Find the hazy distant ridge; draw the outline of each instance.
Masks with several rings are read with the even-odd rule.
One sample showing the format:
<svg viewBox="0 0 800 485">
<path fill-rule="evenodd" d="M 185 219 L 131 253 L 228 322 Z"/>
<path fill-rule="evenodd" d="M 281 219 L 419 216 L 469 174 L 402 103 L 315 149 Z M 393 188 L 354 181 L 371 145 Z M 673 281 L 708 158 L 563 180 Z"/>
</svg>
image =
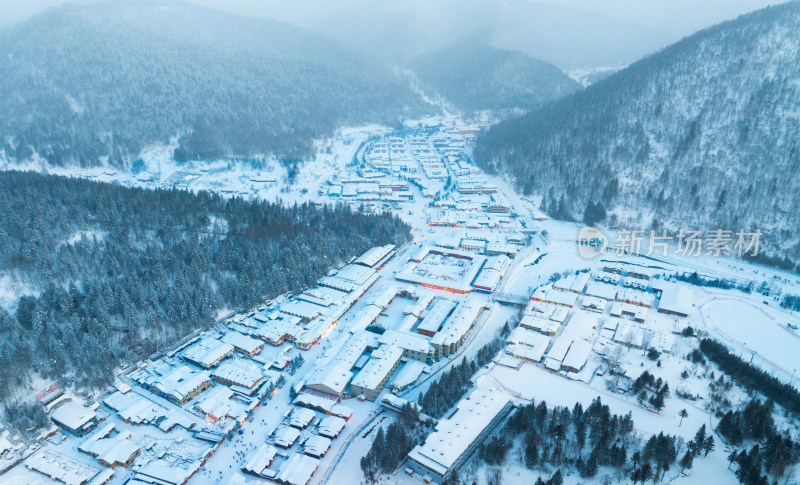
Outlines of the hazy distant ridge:
<svg viewBox="0 0 800 485">
<path fill-rule="evenodd" d="M 423 86 L 437 92 L 458 108 L 467 112 L 481 110 L 531 109 L 542 104 L 580 89 L 580 85 L 555 66 L 519 52 L 494 48 L 487 44 L 470 42 L 457 45 L 425 56 L 411 63 Z"/>
</svg>

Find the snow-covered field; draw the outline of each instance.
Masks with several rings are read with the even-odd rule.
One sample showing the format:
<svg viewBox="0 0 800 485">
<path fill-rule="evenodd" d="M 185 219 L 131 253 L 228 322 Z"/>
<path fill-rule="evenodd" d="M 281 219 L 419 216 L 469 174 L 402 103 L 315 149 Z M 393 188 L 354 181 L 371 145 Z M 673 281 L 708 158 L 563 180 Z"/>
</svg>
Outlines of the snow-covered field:
<svg viewBox="0 0 800 485">
<path fill-rule="evenodd" d="M 786 326 L 788 322 L 797 325 L 800 319 L 795 315 L 769 307 L 750 298 L 746 298 L 728 293 L 717 292 L 710 295 L 709 301 L 700 304 L 699 311 L 703 322 L 711 335 L 729 344 L 733 351 L 747 359 L 748 355 L 753 357 L 752 361 L 783 380 L 795 377 L 794 384 L 799 385 L 794 371 L 800 366 L 800 337 L 796 332 Z"/>
</svg>

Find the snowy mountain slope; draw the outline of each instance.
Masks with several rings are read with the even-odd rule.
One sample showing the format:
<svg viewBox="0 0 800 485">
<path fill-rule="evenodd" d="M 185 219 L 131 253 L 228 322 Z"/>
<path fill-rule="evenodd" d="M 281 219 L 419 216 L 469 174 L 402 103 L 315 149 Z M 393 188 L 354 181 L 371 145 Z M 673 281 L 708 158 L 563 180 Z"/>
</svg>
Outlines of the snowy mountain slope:
<svg viewBox="0 0 800 485">
<path fill-rule="evenodd" d="M 484 43 L 467 42 L 435 52 L 414 61 L 410 64 L 423 85 L 430 88 L 464 111 L 511 109 L 518 108 L 529 110 L 546 102 L 571 93 L 580 88 L 578 84 L 553 65 L 519 52 L 498 49 Z"/>
<path fill-rule="evenodd" d="M 800 260 L 800 180 L 797 176 L 800 164 L 800 3 L 794 2 L 761 10 L 701 31 L 581 91 L 522 117 L 495 126 L 479 138 L 475 152 L 478 164 L 511 174 L 525 193 L 542 195 L 547 211 L 564 218 L 580 218 L 589 202 L 599 203 L 611 213 L 609 224 L 643 230 L 657 227 L 696 229 L 760 229 L 773 255 L 787 250 L 791 259 Z"/>
<path fill-rule="evenodd" d="M 7 159 L 23 160 L 37 154 L 54 164 L 93 165 L 106 160 L 118 167 L 136 158 L 142 147 L 181 135 L 177 156 L 186 159 L 267 154 L 290 159 L 310 154 L 313 139 L 332 134 L 340 124 L 364 122 L 398 123 L 403 116 L 432 110 L 411 90 L 406 79 L 367 62 L 317 36 L 283 23 L 240 17 L 177 2 L 116 2 L 89 6 L 66 6 L 48 11 L 0 33 L 0 147 Z"/>
</svg>

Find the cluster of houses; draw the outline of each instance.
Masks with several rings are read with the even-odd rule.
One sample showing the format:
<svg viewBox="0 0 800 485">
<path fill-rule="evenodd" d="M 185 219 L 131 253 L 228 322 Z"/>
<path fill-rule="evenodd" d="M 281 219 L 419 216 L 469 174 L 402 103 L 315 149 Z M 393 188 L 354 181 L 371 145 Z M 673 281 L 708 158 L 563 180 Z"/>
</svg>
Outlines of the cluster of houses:
<svg viewBox="0 0 800 485">
<path fill-rule="evenodd" d="M 446 242 L 436 246 L 423 246 L 414 258 L 413 256 L 396 276 L 397 280 L 418 285 L 422 287 L 458 294 L 465 294 L 475 291 L 486 293 L 493 293 L 511 266 L 509 254 L 516 255 L 516 248 L 505 250 L 499 247 L 489 256 L 484 256 L 486 244 L 484 240 L 476 239 L 463 239 L 457 249 Z M 472 250 L 479 250 L 477 255 Z"/>
<path fill-rule="evenodd" d="M 139 363 L 125 372 L 126 383 L 121 381 L 101 401 L 87 407 L 56 392 L 46 392 L 52 421 L 65 432 L 81 439 L 78 450 L 92 457 L 109 472 L 83 469 L 78 473 L 69 458 L 43 456 L 28 461 L 28 467 L 71 484 L 73 475 L 82 477 L 77 483 L 88 483 L 96 478 L 110 479 L 117 467 L 134 469 L 132 476 L 137 485 L 152 483 L 185 483 L 212 455 L 230 433 L 236 432 L 262 402 L 284 382 L 283 371 L 303 360 L 300 351 L 311 347 L 338 324 L 339 320 L 378 280 L 378 270 L 397 252 L 394 244 L 372 248 L 350 263 L 322 278 L 317 286 L 297 295 L 281 297 L 248 314 L 232 317 L 224 326 L 189 339 L 163 355 Z M 301 390 L 302 398 L 296 400 L 293 411 L 270 439 L 270 446 L 286 449 L 300 442 L 299 452 L 287 460 L 269 477 L 270 448 L 265 448 L 247 472 L 285 483 L 305 483 L 353 411 L 337 401 L 320 403 L 320 396 Z M 369 338 L 370 358 L 352 382 L 352 389 L 374 400 L 405 357 L 424 358 L 391 343 L 383 344 Z M 410 289 L 392 287 L 371 299 L 367 306 L 375 308 L 379 314 L 399 294 L 406 295 Z M 165 436 L 148 444 L 135 426 L 152 426 Z M 123 427 L 105 421 L 112 413 L 117 415 Z M 173 438 L 165 437 L 176 429 L 180 432 Z M 57 472 L 58 462 L 63 464 L 61 475 Z M 314 436 L 304 436 L 312 428 Z"/>
<path fill-rule="evenodd" d="M 353 396 L 375 401 L 399 369 L 409 368 L 409 381 L 415 381 L 425 366 L 454 353 L 463 345 L 467 336 L 477 323 L 486 310 L 485 303 L 469 302 L 457 302 L 441 297 L 433 298 L 430 293 L 416 293 L 417 304 L 410 306 L 399 328 L 386 330 L 379 334 L 363 329 L 353 329 L 352 334 L 342 345 L 332 348 L 327 355 L 320 358 L 301 389 L 312 396 L 301 393 L 298 399 L 318 409 L 328 411 L 345 396 Z"/>
<path fill-rule="evenodd" d="M 250 455 L 241 470 L 247 474 L 289 485 L 306 484 L 319 466 L 321 459 L 329 452 L 333 440 L 341 433 L 345 426 L 345 419 L 331 415 L 320 417 L 311 409 L 298 407 L 286 412 L 282 421 L 269 435 L 267 441 L 261 445 Z M 293 450 L 296 444 L 298 449 Z"/>
<path fill-rule="evenodd" d="M 201 441 L 201 434 L 220 436 L 220 432 L 215 432 L 188 410 L 159 401 L 158 397 L 134 392 L 130 386 L 118 381 L 116 391 L 106 396 L 102 402 L 87 407 L 67 397 L 55 403 L 50 415 L 53 422 L 64 432 L 78 439 L 77 451 L 93 458 L 101 468 L 96 469 L 71 456 L 67 456 L 46 447 L 24 463 L 26 467 L 64 483 L 102 484 L 113 478 L 117 468 L 130 468 L 136 484 L 185 483 L 211 457 L 221 439 Z M 159 438 L 150 433 L 140 433 L 136 426 L 152 425 L 163 435 Z M 110 415 L 105 409 L 117 413 L 121 421 L 134 427 L 122 426 L 108 421 Z M 179 436 L 167 436 L 176 426 L 186 431 Z M 134 462 L 138 462 L 134 470 Z"/>
<path fill-rule="evenodd" d="M 357 203 L 385 203 L 395 206 L 415 200 L 411 185 L 418 188 L 424 197 L 433 199 L 442 192 L 454 177 L 478 175 L 479 170 L 468 163 L 465 153 L 466 137 L 458 130 L 451 128 L 419 130 L 405 136 L 394 134 L 384 134 L 370 140 L 364 150 L 363 159 L 357 161 L 363 166 L 354 173 L 343 178 L 335 177 L 329 181 L 324 195 Z"/>
<path fill-rule="evenodd" d="M 687 287 L 657 278 L 641 269 L 620 264 L 604 266 L 602 273 L 577 272 L 540 287 L 534 291 L 518 326 L 507 338 L 506 363 L 513 366 L 525 361 L 540 365 L 549 370 L 562 373 L 574 379 L 587 380 L 596 367 L 587 367 L 593 352 L 603 356 L 615 345 L 636 349 L 654 349 L 660 353 L 672 351 L 675 343 L 675 334 L 682 328 L 680 319 L 689 316 L 693 307 L 693 294 Z M 670 316 L 663 319 L 650 311 L 656 307 L 659 313 Z"/>
</svg>

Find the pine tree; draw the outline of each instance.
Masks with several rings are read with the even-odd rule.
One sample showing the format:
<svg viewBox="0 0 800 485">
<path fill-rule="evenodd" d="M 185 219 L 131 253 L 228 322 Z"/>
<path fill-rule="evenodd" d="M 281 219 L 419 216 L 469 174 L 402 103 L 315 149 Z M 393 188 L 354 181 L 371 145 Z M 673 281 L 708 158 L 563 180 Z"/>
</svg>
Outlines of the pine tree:
<svg viewBox="0 0 800 485">
<path fill-rule="evenodd" d="M 681 419 L 679 423 L 679 428 L 684 418 L 688 417 L 688 413 L 686 409 L 682 409 L 679 413 L 679 415 L 681 418 Z"/>
<path fill-rule="evenodd" d="M 642 481 L 642 477 L 641 468 L 637 467 L 634 467 L 631 473 L 631 479 L 634 485 L 640 481 Z"/>
<path fill-rule="evenodd" d="M 711 434 L 706 440 L 704 446 L 703 445 L 704 451 L 704 456 L 707 456 L 710 452 L 714 450 L 715 448 L 714 438 Z"/>
<path fill-rule="evenodd" d="M 728 469 L 729 470 L 733 463 L 737 462 L 738 457 L 738 453 L 735 449 L 728 455 L 727 460 L 729 462 Z"/>
<path fill-rule="evenodd" d="M 532 469 L 538 464 L 539 457 L 539 453 L 538 446 L 530 438 L 525 442 L 524 454 L 525 464 L 527 468 Z"/>
<path fill-rule="evenodd" d="M 563 485 L 563 478 L 560 469 L 558 469 L 551 477 L 549 481 L 548 479 L 547 485 Z"/>
<path fill-rule="evenodd" d="M 694 454 L 692 450 L 688 449 L 680 460 L 679 464 L 683 470 L 692 468 Z"/>
<path fill-rule="evenodd" d="M 640 476 L 642 483 L 646 482 L 648 480 L 653 477 L 653 472 L 651 464 L 649 462 L 645 462 L 641 467 Z"/>
</svg>

